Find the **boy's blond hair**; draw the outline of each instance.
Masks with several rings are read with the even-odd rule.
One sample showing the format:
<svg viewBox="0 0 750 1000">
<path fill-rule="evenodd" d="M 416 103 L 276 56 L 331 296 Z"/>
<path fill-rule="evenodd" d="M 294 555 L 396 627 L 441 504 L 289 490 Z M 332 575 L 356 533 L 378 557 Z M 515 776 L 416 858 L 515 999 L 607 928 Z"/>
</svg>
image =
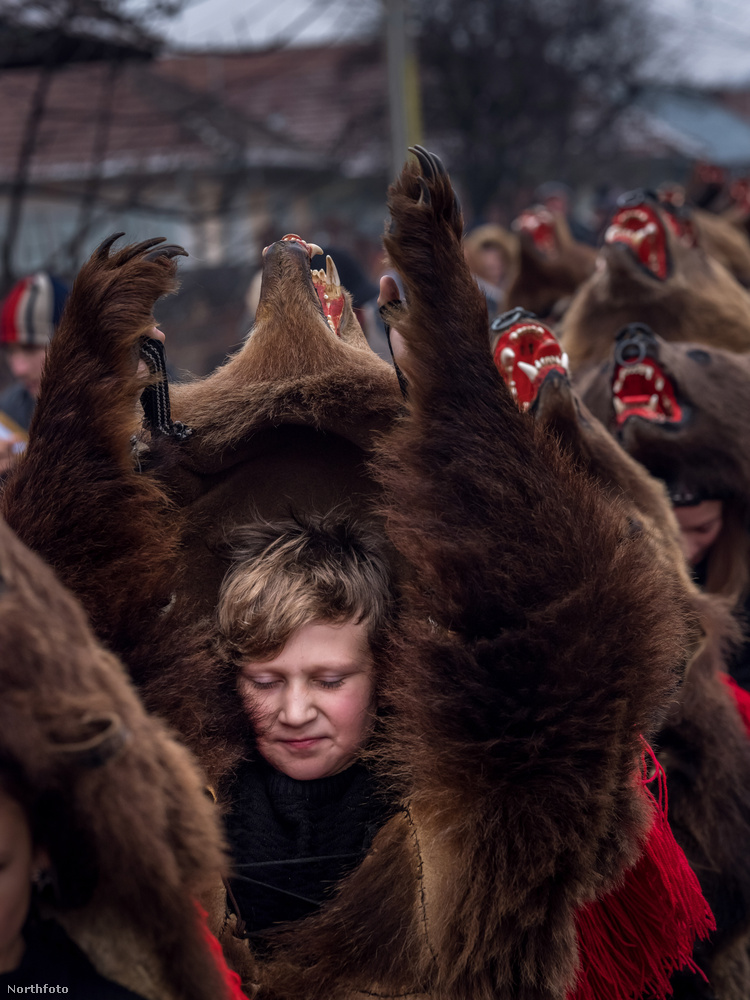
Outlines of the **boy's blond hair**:
<svg viewBox="0 0 750 1000">
<path fill-rule="evenodd" d="M 391 604 L 390 575 L 383 542 L 374 532 L 354 523 L 348 518 L 330 514 L 322 516 L 310 515 L 248 526 L 236 530 L 231 537 L 233 565 L 226 574 L 220 591 L 217 611 L 220 631 L 236 652 L 245 657 L 258 660 L 269 659 L 279 652 L 298 628 L 311 622 L 342 623 L 348 621 L 366 622 L 371 646 L 382 635 Z"/>
</svg>

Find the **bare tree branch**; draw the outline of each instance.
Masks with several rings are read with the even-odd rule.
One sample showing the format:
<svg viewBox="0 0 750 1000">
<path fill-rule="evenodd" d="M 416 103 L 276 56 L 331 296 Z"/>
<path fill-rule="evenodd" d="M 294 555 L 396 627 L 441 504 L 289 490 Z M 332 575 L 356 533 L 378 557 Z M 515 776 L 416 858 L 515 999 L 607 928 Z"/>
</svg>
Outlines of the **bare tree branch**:
<svg viewBox="0 0 750 1000">
<path fill-rule="evenodd" d="M 517 187 L 552 177 L 561 178 L 577 156 L 593 156 L 638 83 L 640 68 L 651 51 L 646 13 L 640 0 L 411 0 L 419 31 L 419 54 L 424 76 L 425 119 L 429 133 L 443 137 L 476 216 L 496 197 L 508 197 Z"/>
</svg>

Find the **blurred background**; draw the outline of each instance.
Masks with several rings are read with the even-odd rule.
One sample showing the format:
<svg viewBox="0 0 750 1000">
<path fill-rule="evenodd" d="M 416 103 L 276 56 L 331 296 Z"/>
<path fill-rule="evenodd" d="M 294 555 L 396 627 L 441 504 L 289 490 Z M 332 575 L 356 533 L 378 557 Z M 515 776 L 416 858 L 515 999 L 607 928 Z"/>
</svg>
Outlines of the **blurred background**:
<svg viewBox="0 0 750 1000">
<path fill-rule="evenodd" d="M 458 186 L 469 228 L 490 223 L 505 226 L 533 202 L 555 197 L 577 239 L 596 244 L 619 194 L 631 187 L 737 179 L 750 174 L 750 6 L 738 0 L 440 0 L 1 0 L 0 10 L 0 294 L 31 270 L 46 269 L 69 282 L 98 241 L 122 230 L 129 241 L 160 234 L 188 248 L 180 294 L 159 306 L 158 317 L 168 336 L 170 359 L 177 369 L 204 375 L 239 343 L 253 315 L 251 284 L 264 246 L 288 233 L 347 252 L 360 266 L 366 286 L 384 270 L 380 246 L 387 184 L 403 161 L 407 144 L 421 142 L 442 155 Z"/>
</svg>

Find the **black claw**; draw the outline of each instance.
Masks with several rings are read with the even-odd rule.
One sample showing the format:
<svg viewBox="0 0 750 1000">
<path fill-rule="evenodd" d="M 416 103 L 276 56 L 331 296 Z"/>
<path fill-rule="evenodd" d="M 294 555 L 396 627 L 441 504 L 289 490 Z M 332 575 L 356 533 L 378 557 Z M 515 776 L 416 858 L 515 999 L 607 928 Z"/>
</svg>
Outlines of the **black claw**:
<svg viewBox="0 0 750 1000">
<path fill-rule="evenodd" d="M 168 245 L 161 246 L 145 255 L 145 260 L 152 261 L 164 256 L 169 259 L 179 256 L 189 256 L 188 252 L 182 247 L 178 245 Z"/>
<path fill-rule="evenodd" d="M 120 238 L 126 234 L 123 232 L 118 232 L 111 235 L 102 242 L 96 249 L 96 254 L 98 258 L 107 258 L 112 245 Z"/>
<path fill-rule="evenodd" d="M 409 147 L 409 152 L 416 156 L 422 169 L 423 174 L 428 181 L 434 180 L 436 175 L 432 160 L 432 155 L 420 145 Z"/>
<path fill-rule="evenodd" d="M 431 195 L 426 181 L 423 176 L 418 177 L 418 181 L 420 188 L 420 196 L 417 204 L 429 206 L 431 205 Z"/>
<path fill-rule="evenodd" d="M 165 242 L 166 237 L 156 237 L 141 242 L 128 247 L 126 256 L 123 262 L 129 261 L 137 257 L 145 254 L 149 250 L 156 246 Z"/>
<path fill-rule="evenodd" d="M 428 181 L 434 180 L 438 177 L 448 177 L 447 172 L 442 162 L 438 156 L 418 144 L 409 148 L 419 161 L 425 176 Z"/>
<path fill-rule="evenodd" d="M 430 154 L 435 172 L 437 176 L 448 178 L 448 173 L 440 158 L 436 154 L 432 153 Z"/>
</svg>

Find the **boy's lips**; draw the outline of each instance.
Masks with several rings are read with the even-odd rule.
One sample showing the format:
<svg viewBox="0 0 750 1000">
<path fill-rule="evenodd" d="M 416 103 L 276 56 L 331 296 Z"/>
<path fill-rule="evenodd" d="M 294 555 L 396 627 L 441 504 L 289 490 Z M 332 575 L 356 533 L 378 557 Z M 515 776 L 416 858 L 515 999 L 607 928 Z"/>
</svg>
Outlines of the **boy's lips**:
<svg viewBox="0 0 750 1000">
<path fill-rule="evenodd" d="M 320 744 L 325 737 L 309 737 L 301 739 L 284 739 L 279 742 L 283 743 L 287 748 L 294 750 L 303 750 L 310 749 Z"/>
</svg>

